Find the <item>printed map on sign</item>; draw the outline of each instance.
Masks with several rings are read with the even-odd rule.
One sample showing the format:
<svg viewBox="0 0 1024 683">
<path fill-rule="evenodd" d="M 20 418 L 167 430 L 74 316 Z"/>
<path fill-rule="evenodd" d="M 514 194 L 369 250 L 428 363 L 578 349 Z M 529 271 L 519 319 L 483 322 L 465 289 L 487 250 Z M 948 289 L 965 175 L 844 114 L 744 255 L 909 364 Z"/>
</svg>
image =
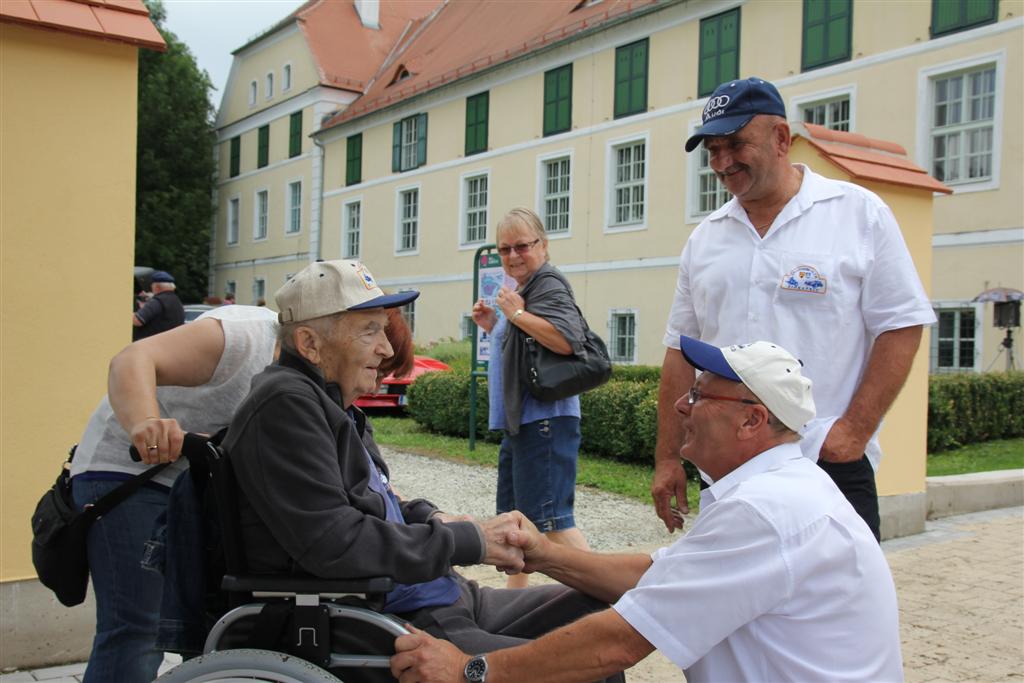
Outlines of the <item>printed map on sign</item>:
<svg viewBox="0 0 1024 683">
<path fill-rule="evenodd" d="M 496 304 L 496 299 L 498 292 L 502 286 L 514 289 L 518 286 L 514 279 L 506 275 L 501 265 L 500 257 L 495 253 L 481 255 L 478 273 L 478 289 L 479 295 L 487 305 L 495 309 L 499 318 L 504 316 Z M 483 363 L 489 362 L 490 356 L 491 335 L 478 326 L 477 331 L 477 361 Z"/>
</svg>

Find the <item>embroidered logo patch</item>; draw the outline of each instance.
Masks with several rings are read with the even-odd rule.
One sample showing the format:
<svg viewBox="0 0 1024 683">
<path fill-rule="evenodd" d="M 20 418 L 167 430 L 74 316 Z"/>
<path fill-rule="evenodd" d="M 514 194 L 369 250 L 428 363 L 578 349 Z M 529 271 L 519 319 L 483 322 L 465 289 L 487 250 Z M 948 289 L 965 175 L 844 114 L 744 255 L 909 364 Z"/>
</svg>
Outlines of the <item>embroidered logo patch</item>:
<svg viewBox="0 0 1024 683">
<path fill-rule="evenodd" d="M 356 267 L 356 272 L 360 277 L 363 282 L 364 286 L 367 290 L 372 290 L 377 286 L 370 272 L 360 263 Z"/>
<path fill-rule="evenodd" d="M 801 265 L 791 271 L 783 277 L 780 287 L 787 290 L 805 292 L 819 294 L 825 294 L 827 291 L 827 279 L 816 270 L 813 266 Z"/>
</svg>

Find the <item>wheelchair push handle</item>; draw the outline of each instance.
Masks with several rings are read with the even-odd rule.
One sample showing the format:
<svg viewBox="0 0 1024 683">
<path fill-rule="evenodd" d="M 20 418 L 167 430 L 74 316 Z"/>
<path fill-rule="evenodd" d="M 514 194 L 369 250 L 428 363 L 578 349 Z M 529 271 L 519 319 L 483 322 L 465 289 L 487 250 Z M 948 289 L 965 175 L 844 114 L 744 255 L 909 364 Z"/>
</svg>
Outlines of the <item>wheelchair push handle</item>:
<svg viewBox="0 0 1024 683">
<path fill-rule="evenodd" d="M 185 432 L 182 446 L 181 455 L 190 460 L 195 454 L 205 454 L 207 443 L 210 437 L 205 435 L 189 432 Z M 134 445 L 129 447 L 129 454 L 133 462 L 141 462 L 141 455 Z"/>
</svg>

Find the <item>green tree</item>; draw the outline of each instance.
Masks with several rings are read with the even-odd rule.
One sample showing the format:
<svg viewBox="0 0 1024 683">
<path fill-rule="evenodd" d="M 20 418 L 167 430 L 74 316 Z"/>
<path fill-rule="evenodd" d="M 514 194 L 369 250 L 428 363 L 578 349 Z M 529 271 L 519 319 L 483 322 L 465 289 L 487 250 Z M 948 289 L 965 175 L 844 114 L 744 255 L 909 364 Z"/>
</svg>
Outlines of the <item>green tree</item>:
<svg viewBox="0 0 1024 683">
<path fill-rule="evenodd" d="M 213 211 L 211 202 L 215 168 L 213 153 L 213 109 L 208 98 L 212 86 L 208 75 L 198 67 L 188 47 L 163 26 L 167 11 L 159 0 L 145 0 L 151 17 L 167 44 L 167 51 L 140 50 L 139 56 L 135 263 L 171 272 L 176 279 L 180 297 L 184 302 L 199 301 L 207 294 L 209 259 L 210 227 Z"/>
</svg>

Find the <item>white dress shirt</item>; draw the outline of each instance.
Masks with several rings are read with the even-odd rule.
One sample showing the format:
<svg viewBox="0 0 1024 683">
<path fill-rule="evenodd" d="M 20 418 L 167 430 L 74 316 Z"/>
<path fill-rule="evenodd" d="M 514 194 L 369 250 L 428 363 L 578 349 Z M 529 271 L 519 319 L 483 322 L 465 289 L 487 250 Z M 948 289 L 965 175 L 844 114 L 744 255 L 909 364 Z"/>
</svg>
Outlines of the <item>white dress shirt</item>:
<svg viewBox="0 0 1024 683">
<path fill-rule="evenodd" d="M 800 190 L 781 211 L 764 237 L 760 237 L 736 198 L 708 216 L 693 232 L 682 251 L 675 295 L 664 340 L 666 347 L 678 348 L 681 333 L 720 346 L 764 340 L 781 345 L 804 363 L 804 374 L 812 379 L 818 418 L 807 426 L 803 446 L 806 456 L 816 460 L 822 442 L 833 421 L 844 413 L 861 379 L 873 340 L 886 331 L 933 323 L 936 319 L 892 212 L 877 195 L 855 184 L 828 179 L 799 164 L 804 173 Z M 866 452 L 876 472 L 882 455 L 874 434 Z"/>
<path fill-rule="evenodd" d="M 822 470 L 802 456 L 797 444 L 785 444 L 761 453 L 702 492 L 701 512 L 692 529 L 675 543 L 652 554 L 653 563 L 635 588 L 625 594 L 613 608 L 655 647 L 681 668 L 690 683 L 754 681 L 862 681 L 874 683 L 903 680 L 895 587 L 883 553 L 869 529 Z"/>
</svg>

